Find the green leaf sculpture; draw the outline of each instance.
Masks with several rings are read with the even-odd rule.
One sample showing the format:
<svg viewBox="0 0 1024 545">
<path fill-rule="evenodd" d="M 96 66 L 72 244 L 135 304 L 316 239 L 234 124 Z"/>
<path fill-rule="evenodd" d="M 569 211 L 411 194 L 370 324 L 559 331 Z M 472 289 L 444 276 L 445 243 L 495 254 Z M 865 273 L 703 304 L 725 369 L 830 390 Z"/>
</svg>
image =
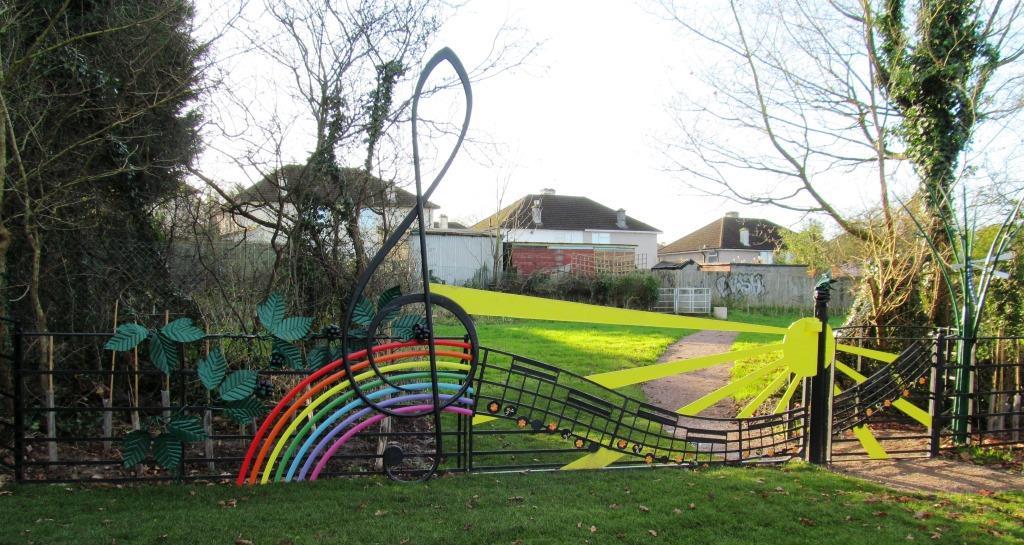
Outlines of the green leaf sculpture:
<svg viewBox="0 0 1024 545">
<path fill-rule="evenodd" d="M 225 401 L 239 401 L 249 396 L 254 392 L 258 380 L 256 371 L 246 370 L 240 370 L 232 373 L 225 378 L 219 387 L 220 398 Z"/>
<path fill-rule="evenodd" d="M 331 352 L 329 347 L 325 346 L 318 346 L 307 353 L 307 358 L 306 366 L 308 370 L 316 370 L 329 363 Z"/>
<path fill-rule="evenodd" d="M 312 318 L 306 317 L 289 317 L 279 321 L 270 331 L 276 337 L 286 341 L 292 342 L 302 339 L 307 336 L 312 322 Z"/>
<path fill-rule="evenodd" d="M 191 319 L 184 317 L 175 320 L 169 323 L 159 331 L 165 337 L 175 342 L 182 343 L 194 342 L 202 339 L 206 336 L 203 331 L 194 325 Z"/>
<path fill-rule="evenodd" d="M 237 401 L 228 401 L 224 403 L 224 411 L 231 419 L 240 424 L 245 425 L 260 417 L 267 412 L 266 406 L 254 397 L 250 396 Z"/>
<path fill-rule="evenodd" d="M 168 428 L 168 432 L 170 433 L 180 441 L 184 442 L 188 442 L 205 440 L 207 436 L 200 422 L 195 418 L 182 415 L 178 415 L 171 418 Z"/>
<path fill-rule="evenodd" d="M 131 323 L 119 325 L 114 335 L 105 343 L 104 348 L 108 350 L 117 351 L 130 351 L 147 338 L 149 334 L 148 330 L 139 324 Z"/>
<path fill-rule="evenodd" d="M 359 325 L 366 327 L 371 323 L 376 312 L 376 310 L 372 302 L 363 296 L 357 303 L 353 312 L 353 321 Z"/>
<path fill-rule="evenodd" d="M 275 292 L 270 295 L 263 303 L 258 306 L 257 311 L 258 319 L 265 329 L 272 332 L 279 322 L 283 320 L 285 316 L 285 302 L 283 298 L 280 294 Z"/>
<path fill-rule="evenodd" d="M 131 468 L 143 462 L 149 450 L 152 441 L 149 433 L 143 430 L 135 430 L 125 435 L 121 443 L 121 449 L 122 463 L 125 468 Z"/>
<path fill-rule="evenodd" d="M 152 331 L 149 336 L 149 354 L 151 362 L 160 370 L 164 373 L 169 375 L 174 370 L 178 369 L 178 350 L 175 342 L 165 337 L 159 331 Z"/>
<path fill-rule="evenodd" d="M 301 369 L 303 364 L 301 351 L 298 347 L 292 344 L 275 337 L 272 341 L 272 352 L 279 353 L 285 357 L 290 368 L 295 369 Z"/>
<path fill-rule="evenodd" d="M 153 451 L 154 457 L 159 465 L 177 475 L 181 463 L 183 452 L 183 444 L 173 433 L 164 433 L 153 439 Z"/>
<path fill-rule="evenodd" d="M 220 386 L 226 374 L 227 368 L 227 362 L 220 348 L 216 347 L 210 351 L 207 357 L 203 359 L 198 363 L 197 370 L 200 380 L 205 388 L 209 390 L 215 390 Z"/>
<path fill-rule="evenodd" d="M 382 309 L 389 303 L 402 295 L 401 287 L 397 285 L 386 290 L 379 296 L 378 300 L 377 309 Z M 397 316 L 399 309 L 395 308 L 388 312 L 382 319 L 383 322 L 388 322 L 392 320 Z"/>
</svg>

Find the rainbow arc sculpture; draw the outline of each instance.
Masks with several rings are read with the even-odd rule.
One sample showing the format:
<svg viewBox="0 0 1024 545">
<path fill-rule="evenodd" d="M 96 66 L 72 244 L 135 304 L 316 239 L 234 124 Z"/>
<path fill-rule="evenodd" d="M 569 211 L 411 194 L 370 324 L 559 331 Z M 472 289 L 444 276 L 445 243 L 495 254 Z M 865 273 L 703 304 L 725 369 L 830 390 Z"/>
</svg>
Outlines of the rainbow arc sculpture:
<svg viewBox="0 0 1024 545">
<path fill-rule="evenodd" d="M 424 480 L 437 472 L 445 458 L 444 442 L 452 425 L 480 426 L 503 420 L 539 434 L 550 434 L 581 452 L 561 469 L 595 469 L 627 461 L 650 464 L 689 465 L 712 462 L 773 462 L 803 455 L 808 416 L 807 403 L 792 399 L 802 383 L 819 373 L 819 340 L 823 325 L 817 318 L 803 318 L 785 328 L 613 308 L 500 293 L 430 283 L 423 206 L 451 166 L 468 130 L 473 97 L 466 71 L 451 49 L 443 49 L 429 60 L 419 78 L 412 104 L 413 154 L 417 203 L 387 240 L 358 281 L 352 300 L 361 299 L 374 272 L 407 235 L 419 237 L 420 292 L 397 297 L 376 312 L 368 328 L 369 347 L 356 351 L 349 336 L 356 305 L 349 309 L 342 329 L 342 357 L 320 368 L 284 395 L 261 424 L 246 453 L 236 480 L 238 484 L 314 480 L 328 473 L 329 461 L 344 455 L 346 445 L 362 434 L 401 437 L 403 426 L 430 440 L 401 446 L 388 443 L 381 453 L 380 469 L 395 480 Z M 482 346 L 471 316 L 485 316 L 650 327 L 760 333 L 778 336 L 778 342 L 760 347 L 585 376 L 577 375 L 553 365 Z M 920 346 L 898 355 L 835 342 L 826 328 L 824 357 L 827 371 L 845 374 L 858 384 L 845 392 L 835 391 L 833 433 L 852 429 L 872 458 L 886 455 L 864 423 L 873 411 L 892 407 L 930 427 L 930 415 L 905 399 L 930 364 Z M 422 184 L 418 141 L 419 105 L 425 85 L 434 70 L 445 63 L 455 71 L 465 96 L 465 115 L 456 143 L 430 184 Z M 671 411 L 618 392 L 623 387 L 767 354 L 779 355 L 770 363 Z M 426 324 L 408 342 L 383 341 L 382 324 L 401 310 L 422 314 Z M 740 390 L 767 381 L 767 385 L 730 419 L 703 417 L 703 411 Z M 869 378 L 834 360 L 836 350 L 889 364 Z M 441 309 L 461 325 L 462 336 L 439 339 L 434 333 L 434 309 Z M 778 400 L 765 411 L 767 401 Z"/>
</svg>

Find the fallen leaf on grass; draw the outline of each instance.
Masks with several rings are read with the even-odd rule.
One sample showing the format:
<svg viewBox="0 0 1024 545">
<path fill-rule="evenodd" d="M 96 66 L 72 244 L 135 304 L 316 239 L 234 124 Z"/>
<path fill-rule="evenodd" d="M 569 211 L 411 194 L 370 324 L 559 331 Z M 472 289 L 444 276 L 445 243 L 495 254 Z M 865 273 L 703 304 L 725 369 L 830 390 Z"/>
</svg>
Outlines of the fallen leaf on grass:
<svg viewBox="0 0 1024 545">
<path fill-rule="evenodd" d="M 237 545 L 253 545 L 253 541 L 239 537 L 234 540 L 234 544 Z"/>
<path fill-rule="evenodd" d="M 918 511 L 914 513 L 913 517 L 916 519 L 921 520 L 929 518 L 933 515 L 930 515 L 932 514 L 925 511 Z"/>
<path fill-rule="evenodd" d="M 696 505 L 694 503 L 690 503 L 688 507 L 692 510 L 695 509 L 696 509 Z"/>
<path fill-rule="evenodd" d="M 618 505 L 619 504 L 613 503 L 608 506 L 611 509 L 616 510 L 614 509 L 619 509 L 620 506 Z"/>
<path fill-rule="evenodd" d="M 682 514 L 683 512 L 681 509 L 677 508 L 673 508 L 673 513 L 678 514 Z"/>
<path fill-rule="evenodd" d="M 873 516 L 880 517 L 885 517 L 889 514 L 885 511 L 876 511 L 872 513 L 875 515 Z"/>
<path fill-rule="evenodd" d="M 653 537 L 657 537 L 658 535 L 657 531 L 652 529 L 647 532 Z"/>
<path fill-rule="evenodd" d="M 650 508 L 646 506 L 642 505 L 639 505 L 639 510 L 642 512 L 649 512 L 650 510 Z"/>
<path fill-rule="evenodd" d="M 596 526 L 595 525 L 591 525 L 589 529 L 592 534 L 596 533 L 598 530 Z"/>
<path fill-rule="evenodd" d="M 372 514 L 377 517 L 378 517 L 386 515 L 389 512 L 385 510 L 377 510 Z"/>
<path fill-rule="evenodd" d="M 798 522 L 802 525 L 810 527 L 815 526 L 816 524 L 813 520 L 804 517 L 800 517 Z"/>
</svg>

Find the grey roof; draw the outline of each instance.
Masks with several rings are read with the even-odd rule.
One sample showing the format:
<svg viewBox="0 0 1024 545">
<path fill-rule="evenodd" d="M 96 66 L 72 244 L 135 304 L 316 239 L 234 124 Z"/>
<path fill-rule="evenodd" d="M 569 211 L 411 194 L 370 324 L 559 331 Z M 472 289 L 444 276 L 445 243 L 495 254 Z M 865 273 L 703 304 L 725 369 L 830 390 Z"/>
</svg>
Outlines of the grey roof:
<svg viewBox="0 0 1024 545">
<path fill-rule="evenodd" d="M 281 201 L 294 203 L 298 200 L 303 200 L 314 197 L 325 202 L 333 202 L 339 200 L 342 194 L 341 188 L 325 180 L 306 180 L 305 169 L 302 165 L 287 165 L 241 191 L 234 197 L 239 204 L 256 204 L 275 203 Z M 353 168 L 341 168 L 342 182 L 357 183 L 367 182 L 367 206 L 386 205 L 403 208 L 411 208 L 415 206 L 417 196 L 391 183 L 374 176 L 368 176 L 364 170 Z M 441 208 L 427 200 L 426 208 Z M 388 198 L 388 189 L 392 190 L 393 198 Z"/>
<path fill-rule="evenodd" d="M 617 225 L 617 211 L 583 196 L 575 196 L 551 194 L 530 194 L 505 207 L 497 213 L 473 225 L 472 229 L 483 230 L 499 227 L 510 227 L 528 229 L 576 230 L 643 231 L 659 233 L 658 229 L 627 215 L 625 219 L 625 229 Z M 533 223 L 532 205 L 536 200 L 540 200 L 541 212 L 541 224 Z"/>
<path fill-rule="evenodd" d="M 782 246 L 782 240 L 780 234 L 782 228 L 770 221 L 764 219 L 731 217 L 727 216 L 718 219 L 686 235 L 659 249 L 658 254 L 665 254 L 698 251 L 704 249 L 772 250 L 776 250 Z M 749 230 L 749 245 L 741 245 L 739 233 L 744 226 Z"/>
</svg>

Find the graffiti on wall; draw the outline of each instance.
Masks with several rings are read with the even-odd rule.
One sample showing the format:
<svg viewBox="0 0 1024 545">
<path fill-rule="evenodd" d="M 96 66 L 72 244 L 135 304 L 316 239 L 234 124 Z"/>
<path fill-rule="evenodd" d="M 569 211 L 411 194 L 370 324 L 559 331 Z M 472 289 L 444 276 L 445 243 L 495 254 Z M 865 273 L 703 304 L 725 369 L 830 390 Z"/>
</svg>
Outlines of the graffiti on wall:
<svg viewBox="0 0 1024 545">
<path fill-rule="evenodd" d="M 719 295 L 723 297 L 736 296 L 744 296 L 748 297 L 764 295 L 767 292 L 762 273 L 729 273 L 731 274 L 718 276 L 716 283 L 716 287 Z"/>
</svg>

